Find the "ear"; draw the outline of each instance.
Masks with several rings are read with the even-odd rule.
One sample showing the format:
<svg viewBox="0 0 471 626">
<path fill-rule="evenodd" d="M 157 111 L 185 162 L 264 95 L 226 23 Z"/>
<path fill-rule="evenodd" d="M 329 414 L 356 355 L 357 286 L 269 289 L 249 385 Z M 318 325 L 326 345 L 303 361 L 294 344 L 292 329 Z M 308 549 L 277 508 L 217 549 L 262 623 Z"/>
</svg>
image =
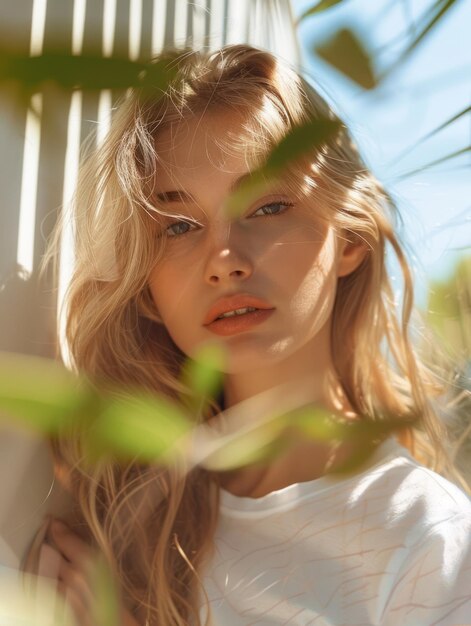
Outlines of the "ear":
<svg viewBox="0 0 471 626">
<path fill-rule="evenodd" d="M 362 238 L 352 233 L 344 233 L 342 237 L 339 237 L 339 257 L 337 269 L 337 276 L 340 277 L 347 276 L 357 269 L 369 251 L 367 244 Z"/>
</svg>

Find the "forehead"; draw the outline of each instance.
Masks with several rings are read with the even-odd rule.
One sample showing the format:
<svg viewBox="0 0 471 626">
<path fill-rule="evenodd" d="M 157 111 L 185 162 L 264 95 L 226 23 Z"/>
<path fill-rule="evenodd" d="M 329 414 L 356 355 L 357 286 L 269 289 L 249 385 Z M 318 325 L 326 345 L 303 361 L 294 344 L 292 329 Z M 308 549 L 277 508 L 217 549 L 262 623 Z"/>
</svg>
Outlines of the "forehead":
<svg viewBox="0 0 471 626">
<path fill-rule="evenodd" d="M 253 158 L 254 148 L 251 143 L 244 118 L 240 115 L 223 112 L 208 112 L 203 115 L 186 118 L 174 123 L 157 135 L 155 143 L 158 160 L 157 185 L 165 184 L 171 180 L 178 180 L 181 176 L 196 177 L 204 170 L 206 175 L 237 175 L 249 171 L 254 165 Z"/>
<path fill-rule="evenodd" d="M 216 109 L 206 112 L 202 115 L 188 116 L 167 126 L 156 136 L 155 143 L 157 158 L 157 167 L 153 193 L 178 192 L 183 191 L 185 196 L 198 200 L 206 200 L 219 199 L 221 195 L 230 194 L 239 180 L 262 164 L 273 145 L 274 135 L 280 134 L 281 129 L 270 123 L 270 119 L 256 119 L 256 116 L 240 112 L 229 112 Z M 268 179 L 253 190 L 254 195 L 289 189 L 292 195 L 303 198 L 311 194 L 312 188 L 309 174 L 301 169 L 296 168 L 288 170 L 274 179 Z M 167 202 L 162 210 L 167 213 Z"/>
</svg>

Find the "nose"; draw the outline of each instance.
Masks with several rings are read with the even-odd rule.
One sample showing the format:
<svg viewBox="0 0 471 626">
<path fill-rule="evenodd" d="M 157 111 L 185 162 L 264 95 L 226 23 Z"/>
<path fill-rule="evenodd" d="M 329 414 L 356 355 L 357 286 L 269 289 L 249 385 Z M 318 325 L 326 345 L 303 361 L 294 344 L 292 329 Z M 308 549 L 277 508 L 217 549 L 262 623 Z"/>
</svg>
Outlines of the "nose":
<svg viewBox="0 0 471 626">
<path fill-rule="evenodd" d="M 248 279 L 253 273 L 253 264 L 248 253 L 247 247 L 241 239 L 237 240 L 229 226 L 224 237 L 213 236 L 210 246 L 205 269 L 205 278 L 208 284 L 213 285 L 232 282 L 242 282 Z"/>
</svg>

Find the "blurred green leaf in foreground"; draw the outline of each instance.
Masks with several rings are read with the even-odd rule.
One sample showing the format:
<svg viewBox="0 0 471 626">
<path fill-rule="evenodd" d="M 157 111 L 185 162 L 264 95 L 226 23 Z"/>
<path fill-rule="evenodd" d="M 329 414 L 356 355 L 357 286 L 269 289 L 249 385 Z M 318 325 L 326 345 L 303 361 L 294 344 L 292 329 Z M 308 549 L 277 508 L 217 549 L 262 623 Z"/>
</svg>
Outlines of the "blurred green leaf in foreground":
<svg viewBox="0 0 471 626">
<path fill-rule="evenodd" d="M 52 83 L 66 90 L 78 89 L 83 90 L 120 89 L 124 90 L 130 87 L 139 88 L 146 94 L 155 95 L 164 91 L 171 80 L 175 77 L 177 70 L 172 62 L 176 57 L 175 53 L 157 61 L 142 62 L 134 61 L 125 58 L 105 57 L 98 55 L 83 55 L 77 56 L 61 50 L 33 56 L 23 55 L 0 48 L 0 83 L 14 82 L 20 85 L 25 91 L 34 92 L 40 89 L 45 83 Z"/>
<path fill-rule="evenodd" d="M 363 43 L 351 29 L 347 28 L 342 28 L 327 40 L 315 46 L 316 53 L 325 61 L 349 78 L 365 89 L 372 89 L 377 86 L 378 82 L 374 68 L 374 62 L 371 56 L 367 51 Z"/>
<path fill-rule="evenodd" d="M 271 151 L 263 163 L 251 172 L 231 195 L 228 200 L 225 207 L 228 214 L 236 218 L 261 190 L 266 184 L 275 179 L 283 177 L 283 172 L 292 164 L 308 155 L 312 155 L 323 147 L 327 141 L 331 141 L 341 128 L 341 123 L 337 120 L 326 118 L 319 118 L 294 127 L 290 131 Z"/>
<path fill-rule="evenodd" d="M 445 281 L 436 281 L 431 283 L 427 309 L 428 321 L 442 339 L 452 356 L 459 356 L 469 365 L 471 361 L 471 256 L 466 256 L 460 260 L 450 278 Z"/>
<path fill-rule="evenodd" d="M 103 557 L 99 556 L 93 563 L 92 578 L 93 587 L 96 591 L 94 604 L 92 608 L 92 624 L 96 624 L 100 626 L 116 626 L 120 624 L 119 598 L 116 584 L 110 569 Z"/>
<path fill-rule="evenodd" d="M 282 449 L 290 441 L 285 437 L 286 429 L 298 428 L 305 436 L 319 441 L 342 440 L 353 442 L 360 455 L 344 471 L 352 470 L 366 459 L 383 437 L 393 431 L 411 425 L 402 420 L 383 418 L 376 421 L 358 420 L 350 422 L 314 406 L 299 406 L 299 397 L 275 390 L 265 393 L 261 400 L 259 396 L 220 414 L 227 418 L 222 432 L 217 424 L 195 424 L 185 409 L 163 396 L 136 389 L 100 392 L 83 377 L 72 374 L 57 364 L 45 359 L 0 353 L 0 420 L 32 429 L 52 437 L 62 434 L 73 436 L 82 428 L 91 461 L 109 455 L 122 460 L 139 459 L 146 462 L 170 463 L 183 460 L 188 471 L 199 462 L 211 470 L 224 470 L 271 457 L 276 450 Z M 204 380 L 212 366 L 220 361 L 209 351 L 210 357 L 193 366 L 192 384 L 196 387 Z"/>
<path fill-rule="evenodd" d="M 346 1 L 347 0 L 318 0 L 318 2 L 304 11 L 299 18 L 298 21 L 299 22 L 315 14 L 317 14 L 327 10 Z"/>
<path fill-rule="evenodd" d="M 346 24 L 339 26 L 322 41 L 315 41 L 311 49 L 332 67 L 366 90 L 372 90 L 385 83 L 396 70 L 404 65 L 421 45 L 443 25 L 451 10 L 466 0 L 431 0 L 417 19 L 412 19 L 412 11 L 408 9 L 408 0 L 401 4 L 407 13 L 409 22 L 404 32 L 385 47 L 392 47 L 398 40 L 405 44 L 383 70 L 376 69 L 382 67 L 381 58 L 383 50 L 369 51 L 366 37 L 357 35 L 351 26 L 351 15 L 346 11 Z M 317 0 L 311 5 L 304 9 L 297 22 L 298 25 L 308 23 L 329 9 L 342 7 L 349 4 L 348 0 Z M 471 150 L 470 145 L 449 150 L 440 157 L 421 167 L 405 173 L 401 178 L 414 175 L 423 170 L 443 163 L 467 153 Z M 439 130 L 469 113 L 469 105 L 465 110 L 440 124 L 436 130 Z M 386 22 L 388 18 L 387 14 L 394 4 L 392 1 L 381 16 L 381 21 Z M 446 48 L 442 54 L 448 54 Z M 408 147 L 407 154 L 412 149 Z"/>
<path fill-rule="evenodd" d="M 77 378 L 58 363 L 48 359 L 29 357 L 12 353 L 0 353 L 0 418 L 7 419 L 16 425 L 33 428 L 46 434 L 54 435 L 66 424 L 78 418 L 82 412 L 91 413 L 97 410 L 99 399 L 85 378 Z"/>
</svg>

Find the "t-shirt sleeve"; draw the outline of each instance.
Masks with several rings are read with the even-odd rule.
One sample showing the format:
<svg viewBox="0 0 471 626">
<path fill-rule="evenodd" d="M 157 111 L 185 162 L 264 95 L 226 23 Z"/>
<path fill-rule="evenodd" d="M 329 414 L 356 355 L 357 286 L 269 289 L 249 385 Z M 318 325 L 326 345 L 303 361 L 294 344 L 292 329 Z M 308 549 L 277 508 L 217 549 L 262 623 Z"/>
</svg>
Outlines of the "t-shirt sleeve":
<svg viewBox="0 0 471 626">
<path fill-rule="evenodd" d="M 383 626 L 460 626 L 471 625 L 471 520 L 469 515 L 455 515 L 447 521 L 428 531 L 410 548 L 393 578 L 379 623 Z"/>
</svg>

